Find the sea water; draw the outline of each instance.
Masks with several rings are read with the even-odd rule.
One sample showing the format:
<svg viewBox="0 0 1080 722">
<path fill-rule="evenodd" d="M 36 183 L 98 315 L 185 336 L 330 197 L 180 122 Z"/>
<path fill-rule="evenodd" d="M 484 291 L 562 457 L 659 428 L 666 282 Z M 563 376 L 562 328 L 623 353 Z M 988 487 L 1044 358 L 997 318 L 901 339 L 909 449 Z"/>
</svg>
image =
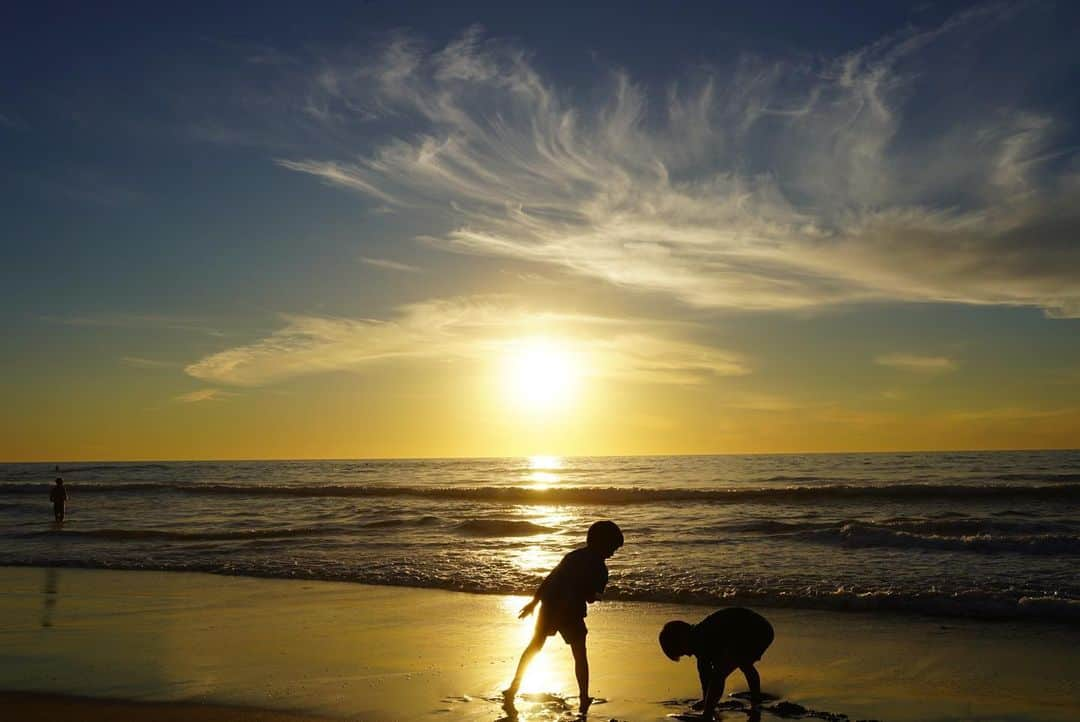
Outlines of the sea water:
<svg viewBox="0 0 1080 722">
<path fill-rule="evenodd" d="M 60 465 L 69 495 L 67 521 L 55 525 L 48 497 L 54 464 L 0 464 L 0 565 L 61 566 L 192 571 L 438 588 L 472 592 L 528 594 L 566 552 L 582 544 L 590 522 L 611 518 L 623 528 L 627 543 L 609 562 L 611 579 L 606 598 L 678 602 L 714 606 L 736 604 L 931 614 L 979 618 L 1025 618 L 1080 623 L 1080 451 L 1012 452 L 396 460 L 77 463 Z"/>
</svg>

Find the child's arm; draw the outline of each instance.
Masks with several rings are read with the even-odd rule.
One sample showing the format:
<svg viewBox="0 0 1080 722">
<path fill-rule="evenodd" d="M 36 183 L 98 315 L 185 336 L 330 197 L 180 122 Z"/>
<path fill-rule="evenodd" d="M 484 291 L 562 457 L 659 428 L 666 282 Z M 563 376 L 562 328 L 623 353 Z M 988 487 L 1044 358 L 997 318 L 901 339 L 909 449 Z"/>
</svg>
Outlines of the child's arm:
<svg viewBox="0 0 1080 722">
<path fill-rule="evenodd" d="M 535 607 L 539 602 L 544 591 L 555 572 L 560 566 L 556 566 L 538 586 L 531 600 L 520 610 L 519 619 L 523 619 L 529 616 Z"/>
<path fill-rule="evenodd" d="M 608 571 L 606 566 L 602 566 L 601 570 L 593 581 L 592 585 L 587 594 L 586 599 L 587 603 L 592 603 L 601 599 L 606 588 L 608 580 Z"/>
<path fill-rule="evenodd" d="M 716 705 L 722 697 L 727 677 L 736 666 L 725 661 L 713 664 L 709 678 L 708 688 L 705 694 L 703 714 L 703 720 L 710 722 L 714 719 Z"/>
<path fill-rule="evenodd" d="M 741 665 L 740 668 L 746 679 L 751 696 L 751 701 L 752 705 L 759 705 L 761 700 L 760 681 L 759 675 L 752 662 L 749 664 Z"/>
<path fill-rule="evenodd" d="M 697 660 L 697 667 L 702 693 L 702 706 L 707 695 L 711 673 L 712 666 L 710 661 L 699 657 Z"/>
</svg>

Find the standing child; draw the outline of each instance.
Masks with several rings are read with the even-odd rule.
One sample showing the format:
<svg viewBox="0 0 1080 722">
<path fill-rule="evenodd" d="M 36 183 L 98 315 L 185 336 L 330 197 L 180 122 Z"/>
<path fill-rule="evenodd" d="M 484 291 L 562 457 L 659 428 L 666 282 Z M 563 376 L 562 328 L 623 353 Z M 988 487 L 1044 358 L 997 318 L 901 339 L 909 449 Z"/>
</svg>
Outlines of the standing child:
<svg viewBox="0 0 1080 722">
<path fill-rule="evenodd" d="M 529 662 L 543 647 L 547 638 L 558 632 L 571 648 L 575 663 L 575 673 L 579 688 L 580 712 L 585 715 L 593 701 L 589 694 L 589 672 L 586 647 L 587 630 L 584 619 L 587 614 L 587 604 L 599 599 L 608 582 L 608 571 L 605 563 L 624 542 L 623 534 L 617 525 L 610 521 L 598 521 L 588 529 L 586 547 L 569 552 L 538 587 L 533 598 L 521 611 L 519 618 L 524 618 L 531 614 L 537 603 L 541 604 L 533 637 L 522 654 L 513 680 L 504 693 L 504 700 L 511 707 Z"/>
<path fill-rule="evenodd" d="M 660 645 L 666 656 L 677 662 L 682 655 L 696 656 L 703 700 L 693 707 L 702 710 L 704 720 L 711 721 L 717 704 L 723 693 L 726 678 L 737 668 L 741 670 L 749 686 L 752 704 L 755 709 L 761 701 L 760 679 L 754 665 L 773 641 L 774 635 L 772 626 L 765 618 L 749 609 L 734 607 L 717 611 L 696 625 L 691 625 L 683 621 L 672 621 L 665 624 L 659 636 Z"/>
</svg>

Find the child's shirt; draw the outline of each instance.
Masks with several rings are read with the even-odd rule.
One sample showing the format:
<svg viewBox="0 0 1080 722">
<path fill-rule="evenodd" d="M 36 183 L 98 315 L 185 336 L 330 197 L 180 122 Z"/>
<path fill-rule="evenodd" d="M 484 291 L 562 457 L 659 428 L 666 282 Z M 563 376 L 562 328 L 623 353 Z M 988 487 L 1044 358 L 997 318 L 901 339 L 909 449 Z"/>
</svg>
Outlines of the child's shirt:
<svg viewBox="0 0 1080 722">
<path fill-rule="evenodd" d="M 540 585 L 537 595 L 549 612 L 556 612 L 571 617 L 584 618 L 587 614 L 587 603 L 594 601 L 605 589 L 608 579 L 608 572 L 603 556 L 586 547 L 569 552 Z"/>
<path fill-rule="evenodd" d="M 774 634 L 772 626 L 765 618 L 749 609 L 734 607 L 717 611 L 692 628 L 691 637 L 691 650 L 698 659 L 712 662 L 723 656 L 741 662 L 751 663 L 757 661 L 772 642 Z"/>
</svg>

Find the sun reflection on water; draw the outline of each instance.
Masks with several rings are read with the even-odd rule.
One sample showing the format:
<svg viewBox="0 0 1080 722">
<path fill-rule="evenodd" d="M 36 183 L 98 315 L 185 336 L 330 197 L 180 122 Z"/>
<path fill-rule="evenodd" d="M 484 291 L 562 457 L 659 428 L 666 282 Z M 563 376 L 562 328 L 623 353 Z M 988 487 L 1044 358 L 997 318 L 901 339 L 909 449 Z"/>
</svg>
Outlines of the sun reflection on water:
<svg viewBox="0 0 1080 722">
<path fill-rule="evenodd" d="M 557 472 L 563 466 L 561 458 L 555 456 L 540 455 L 528 457 L 528 467 L 530 471 L 526 479 L 531 482 L 531 488 L 540 489 L 545 489 L 558 482 L 560 478 Z"/>
<path fill-rule="evenodd" d="M 529 468 L 536 470 L 559 469 L 563 466 L 561 457 L 547 455 L 536 455 L 529 457 Z"/>
<path fill-rule="evenodd" d="M 561 560 L 561 554 L 559 550 L 548 548 L 541 544 L 533 544 L 513 551 L 510 562 L 521 571 L 534 574 L 542 578 Z"/>
</svg>

